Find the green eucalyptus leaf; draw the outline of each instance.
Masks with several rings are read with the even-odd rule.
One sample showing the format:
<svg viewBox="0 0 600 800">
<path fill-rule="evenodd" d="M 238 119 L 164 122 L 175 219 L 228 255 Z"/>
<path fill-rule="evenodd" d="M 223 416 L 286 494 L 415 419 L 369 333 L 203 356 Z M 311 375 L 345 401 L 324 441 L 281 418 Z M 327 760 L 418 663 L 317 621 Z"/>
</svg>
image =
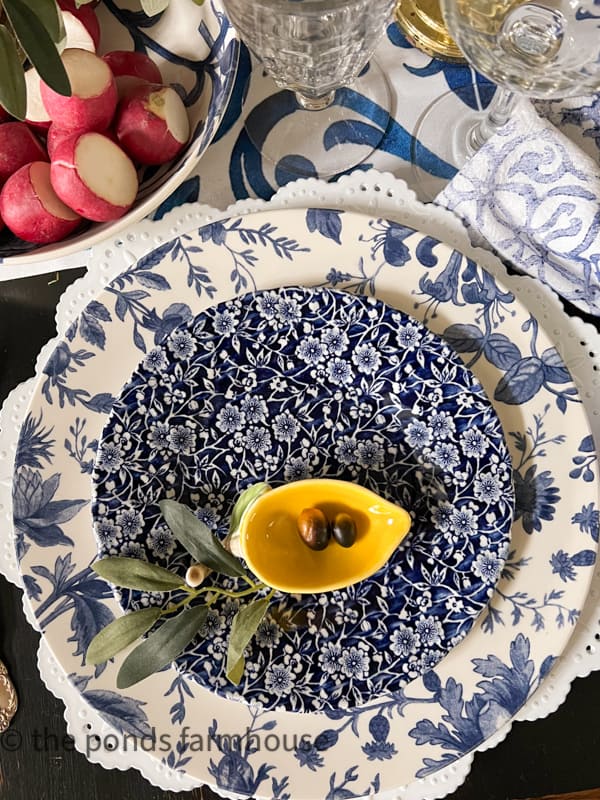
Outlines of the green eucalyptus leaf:
<svg viewBox="0 0 600 800">
<path fill-rule="evenodd" d="M 39 19 L 22 0 L 2 0 L 5 12 L 15 32 L 17 38 L 24 51 L 44 82 L 59 94 L 68 96 L 71 92 L 69 80 L 56 46 L 47 30 Z"/>
<path fill-rule="evenodd" d="M 152 17 L 162 12 L 168 7 L 170 0 L 141 0 L 141 5 L 144 12 L 147 16 Z"/>
<path fill-rule="evenodd" d="M 119 587 L 149 591 L 159 591 L 167 592 L 184 586 L 186 581 L 180 576 L 164 568 L 136 558 L 120 557 L 111 556 L 97 561 L 92 565 L 92 569 L 101 577 Z"/>
<path fill-rule="evenodd" d="M 119 617 L 100 631 L 92 640 L 87 650 L 86 657 L 86 664 L 94 666 L 112 658 L 122 650 L 148 631 L 161 616 L 161 610 L 157 608 L 144 608 Z"/>
<path fill-rule="evenodd" d="M 0 25 L 0 105 L 10 114 L 20 120 L 24 120 L 26 113 L 26 87 L 23 69 L 13 37 L 5 25 Z"/>
<path fill-rule="evenodd" d="M 238 686 L 241 681 L 245 670 L 245 659 L 243 654 L 227 674 L 227 677 L 230 682 Z"/>
<path fill-rule="evenodd" d="M 64 34 L 64 29 L 62 21 L 62 14 L 59 9 L 55 0 L 23 0 L 23 4 L 38 18 L 55 43 L 59 42 Z"/>
<path fill-rule="evenodd" d="M 238 685 L 242 677 L 244 669 L 244 650 L 256 632 L 267 611 L 271 598 L 265 598 L 247 604 L 241 607 L 233 618 L 228 646 L 226 672 L 228 680 Z"/>
<path fill-rule="evenodd" d="M 196 606 L 187 609 L 166 621 L 153 633 L 129 654 L 121 666 L 117 678 L 117 688 L 126 689 L 167 666 L 177 657 L 194 638 L 206 618 L 208 606 Z"/>
<path fill-rule="evenodd" d="M 230 521 L 230 533 L 234 533 L 239 527 L 242 517 L 245 512 L 255 501 L 259 497 L 271 489 L 269 484 L 262 482 L 247 487 L 239 496 L 234 506 Z"/>
<path fill-rule="evenodd" d="M 207 526 L 196 517 L 191 510 L 181 503 L 171 500 L 163 500 L 159 504 L 162 513 L 169 527 L 178 541 L 184 546 L 197 563 L 201 563 L 220 573 L 233 577 L 238 577 L 246 574 L 240 561 L 223 547 Z"/>
</svg>

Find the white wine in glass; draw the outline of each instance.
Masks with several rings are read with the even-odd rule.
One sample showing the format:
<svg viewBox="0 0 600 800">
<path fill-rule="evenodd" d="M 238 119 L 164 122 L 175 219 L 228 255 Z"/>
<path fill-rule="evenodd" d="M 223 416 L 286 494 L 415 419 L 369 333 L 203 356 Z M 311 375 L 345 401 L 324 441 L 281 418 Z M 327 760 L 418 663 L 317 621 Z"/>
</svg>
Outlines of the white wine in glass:
<svg viewBox="0 0 600 800">
<path fill-rule="evenodd" d="M 432 57 L 453 63 L 464 63 L 464 56 L 450 35 L 443 19 L 439 0 L 397 0 L 395 12 L 395 20 L 402 32 L 413 46 Z"/>
<path fill-rule="evenodd" d="M 499 87 L 485 112 L 475 112 L 457 102 L 455 92 L 448 93 L 434 102 L 423 116 L 416 137 L 426 136 L 427 129 L 443 120 L 452 132 L 436 152 L 441 158 L 459 168 L 495 131 L 509 120 L 520 96 L 554 99 L 594 92 L 600 88 L 600 0 L 537 0 L 533 2 L 518 0 L 441 0 L 441 8 L 449 31 L 471 65 Z"/>
</svg>

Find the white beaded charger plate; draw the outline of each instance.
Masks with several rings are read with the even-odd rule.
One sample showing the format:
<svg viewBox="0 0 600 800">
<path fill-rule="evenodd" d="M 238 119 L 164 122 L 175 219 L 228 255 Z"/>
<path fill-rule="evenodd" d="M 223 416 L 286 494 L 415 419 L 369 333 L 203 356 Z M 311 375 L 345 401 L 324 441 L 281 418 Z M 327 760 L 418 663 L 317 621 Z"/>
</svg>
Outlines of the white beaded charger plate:
<svg viewBox="0 0 600 800">
<path fill-rule="evenodd" d="M 35 532 L 22 540 L 30 546 L 20 562 L 23 579 L 46 640 L 84 699 L 122 732 L 169 731 L 170 750 L 153 754 L 168 770 L 184 770 L 191 779 L 238 796 L 324 796 L 338 791 L 349 797 L 386 790 L 449 765 L 489 737 L 524 704 L 566 644 L 586 596 L 596 549 L 590 515 L 597 507 L 594 459 L 587 419 L 569 377 L 551 341 L 513 294 L 475 265 L 432 238 L 383 219 L 305 209 L 237 218 L 165 244 L 152 256 L 136 263 L 97 297 L 54 349 L 39 381 L 16 460 L 23 489 L 33 486 L 30 472 L 39 472 L 41 495 L 58 515 L 52 547 L 37 545 Z M 404 691 L 351 711 L 337 710 L 330 715 L 276 713 L 246 708 L 184 683 L 178 674 L 166 670 L 125 695 L 114 690 L 114 664 L 97 676 L 80 666 L 84 640 L 73 641 L 75 613 L 92 622 L 117 610 L 87 569 L 95 550 L 86 504 L 90 496 L 88 464 L 109 403 L 159 329 L 189 306 L 194 312 L 249 286 L 265 288 L 280 285 L 290 275 L 305 285 L 332 284 L 351 290 L 364 289 L 426 321 L 429 326 L 450 338 L 492 397 L 511 443 L 521 499 L 506 576 L 473 633 L 423 679 L 415 681 Z M 191 720 L 207 720 L 206 729 L 193 732 L 220 742 L 200 751 L 178 735 Z M 304 734 L 290 750 L 284 747 L 284 733 Z M 290 240 L 308 248 L 287 257 Z M 66 595 L 52 588 L 60 579 L 70 584 Z M 245 737 L 237 750 L 223 735 Z M 20 517 L 30 534 L 32 517 Z M 48 452 L 49 437 L 61 444 Z M 16 515 L 23 510 L 15 494 Z M 38 458 L 40 467 L 22 460 Z"/>
</svg>

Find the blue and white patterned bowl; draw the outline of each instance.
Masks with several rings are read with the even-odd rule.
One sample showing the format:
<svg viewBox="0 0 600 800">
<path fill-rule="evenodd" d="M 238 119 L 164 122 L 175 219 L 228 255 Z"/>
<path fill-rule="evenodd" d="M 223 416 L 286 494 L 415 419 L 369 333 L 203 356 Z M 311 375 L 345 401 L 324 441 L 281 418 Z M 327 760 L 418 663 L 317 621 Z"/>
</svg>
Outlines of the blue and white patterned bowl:
<svg viewBox="0 0 600 800">
<path fill-rule="evenodd" d="M 40 247 L 18 240 L 5 229 L 0 236 L 0 263 L 15 265 L 57 259 L 86 250 L 104 239 L 111 238 L 155 210 L 177 190 L 192 171 L 214 138 L 228 103 L 237 71 L 240 43 L 218 0 L 206 0 L 200 7 L 189 0 L 171 0 L 167 10 L 151 18 L 125 0 L 103 0 L 96 10 L 101 27 L 100 54 L 119 49 L 145 51 L 159 66 L 165 83 L 171 85 L 179 92 L 188 110 L 191 131 L 189 143 L 175 160 L 161 167 L 145 167 L 140 173 L 140 189 L 135 203 L 129 212 L 116 221 L 100 224 L 91 223 L 87 229 L 60 242 Z M 173 205 L 191 199 L 183 186 Z"/>
<path fill-rule="evenodd" d="M 96 489 L 93 510 L 99 554 L 137 556 L 184 573 L 191 560 L 173 538 L 159 513 L 158 502 L 170 496 L 191 505 L 201 519 L 223 537 L 236 496 L 244 487 L 263 479 L 274 486 L 306 477 L 334 477 L 354 481 L 409 509 L 414 519 L 411 533 L 382 570 L 353 587 L 319 595 L 277 595 L 249 650 L 243 681 L 237 688 L 225 680 L 224 664 L 230 621 L 238 606 L 231 600 L 212 606 L 200 640 L 177 659 L 181 669 L 212 690 L 269 707 L 306 711 L 360 705 L 370 698 L 397 690 L 435 665 L 465 635 L 488 602 L 507 554 L 513 510 L 512 468 L 500 423 L 480 384 L 446 342 L 412 318 L 376 300 L 326 289 L 289 288 L 251 294 L 214 306 L 173 331 L 147 355 L 113 407 L 101 439 L 93 480 Z M 125 591 L 118 595 L 124 609 L 167 602 L 169 596 Z M 219 586 L 234 588 L 235 580 L 215 576 Z"/>
</svg>

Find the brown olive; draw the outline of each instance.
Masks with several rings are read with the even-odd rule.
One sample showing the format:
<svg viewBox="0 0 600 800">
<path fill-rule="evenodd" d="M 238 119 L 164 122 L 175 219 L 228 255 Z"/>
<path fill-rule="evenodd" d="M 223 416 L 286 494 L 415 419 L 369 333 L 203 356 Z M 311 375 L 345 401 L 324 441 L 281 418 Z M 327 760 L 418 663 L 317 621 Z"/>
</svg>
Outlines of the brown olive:
<svg viewBox="0 0 600 800">
<path fill-rule="evenodd" d="M 337 543 L 346 548 L 352 546 L 356 540 L 357 532 L 356 525 L 352 517 L 348 513 L 341 512 L 335 515 L 331 528 L 332 534 Z"/>
<path fill-rule="evenodd" d="M 297 519 L 297 526 L 299 534 L 302 539 L 307 546 L 314 550 L 323 550 L 327 545 L 329 541 L 330 535 L 329 525 L 325 516 L 321 510 L 317 508 L 307 508 L 302 511 Z"/>
</svg>

